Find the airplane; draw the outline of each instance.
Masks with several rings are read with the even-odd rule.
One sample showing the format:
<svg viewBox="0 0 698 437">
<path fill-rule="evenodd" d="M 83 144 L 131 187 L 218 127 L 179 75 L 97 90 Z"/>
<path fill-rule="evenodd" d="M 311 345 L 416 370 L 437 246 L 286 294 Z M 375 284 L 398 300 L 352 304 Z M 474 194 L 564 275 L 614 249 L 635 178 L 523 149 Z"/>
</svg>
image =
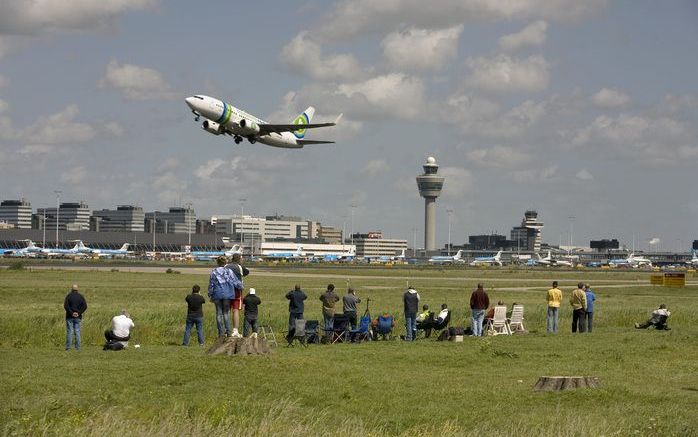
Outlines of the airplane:
<svg viewBox="0 0 698 437">
<path fill-rule="evenodd" d="M 313 259 L 317 261 L 331 262 L 338 261 L 350 261 L 354 259 L 355 255 L 355 246 L 351 246 L 348 252 L 338 252 L 315 255 Z"/>
<path fill-rule="evenodd" d="M 120 249 L 97 249 L 88 247 L 84 245 L 83 241 L 79 240 L 75 240 L 77 243 L 77 249 L 80 254 L 83 254 L 100 257 L 106 257 L 106 258 L 118 256 L 125 256 L 129 254 L 128 249 L 130 245 L 129 243 L 124 243 Z"/>
<path fill-rule="evenodd" d="M 341 113 L 334 122 L 310 124 L 315 111 L 312 105 L 299 115 L 290 124 L 274 124 L 268 123 L 246 112 L 218 99 L 204 95 L 195 95 L 184 99 L 195 116 L 195 121 L 199 121 L 200 117 L 205 117 L 201 128 L 210 133 L 216 135 L 226 134 L 233 136 L 235 143 L 240 144 L 246 137 L 251 144 L 258 142 L 271 146 L 282 148 L 302 148 L 306 145 L 335 143 L 333 141 L 311 140 L 305 139 L 305 134 L 307 129 L 335 126 L 341 118 Z"/>
<path fill-rule="evenodd" d="M 548 266 L 556 266 L 573 267 L 572 261 L 552 258 L 551 251 L 548 251 L 547 257 L 542 258 L 539 253 L 536 253 L 538 259 L 537 264 Z"/>
<path fill-rule="evenodd" d="M 462 257 L 462 250 L 459 250 L 455 255 L 451 256 L 434 256 L 427 261 L 431 264 L 440 265 L 447 265 L 456 264 L 456 263 L 460 264 L 465 262 Z"/>
<path fill-rule="evenodd" d="M 370 258 L 369 261 L 371 263 L 378 263 L 401 262 L 405 262 L 406 258 L 405 253 L 406 249 L 402 249 L 400 255 L 386 256 L 387 255 L 380 256 L 376 258 Z"/>
<path fill-rule="evenodd" d="M 688 266 L 698 267 L 698 256 L 695 249 L 693 249 L 692 252 L 692 259 L 686 261 L 686 264 L 690 265 Z"/>
<path fill-rule="evenodd" d="M 215 259 L 221 256 L 227 257 L 231 257 L 235 254 L 242 254 L 243 253 L 240 245 L 233 245 L 229 250 L 225 251 L 195 251 L 189 252 L 194 259 L 202 261 Z"/>
<path fill-rule="evenodd" d="M 262 256 L 264 259 L 271 260 L 279 260 L 283 259 L 287 260 L 294 259 L 304 259 L 311 255 L 303 251 L 302 246 L 299 245 L 295 251 L 291 252 L 271 252 L 263 253 Z"/>
<path fill-rule="evenodd" d="M 608 261 L 609 266 L 624 266 L 633 268 L 646 267 L 652 267 L 652 262 L 648 258 L 642 257 L 636 257 L 633 252 L 625 259 L 617 259 Z"/>
<path fill-rule="evenodd" d="M 494 256 L 490 257 L 477 257 L 468 265 L 472 266 L 485 265 L 491 265 L 496 264 L 502 267 L 501 257 L 502 251 L 498 251 Z"/>
</svg>

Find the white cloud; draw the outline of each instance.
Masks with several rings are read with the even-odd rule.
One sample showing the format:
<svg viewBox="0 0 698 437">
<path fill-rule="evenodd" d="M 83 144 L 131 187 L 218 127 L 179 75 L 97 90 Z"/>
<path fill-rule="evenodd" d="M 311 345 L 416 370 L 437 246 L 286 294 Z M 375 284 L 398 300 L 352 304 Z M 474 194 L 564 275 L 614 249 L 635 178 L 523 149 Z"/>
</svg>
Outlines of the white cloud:
<svg viewBox="0 0 698 437">
<path fill-rule="evenodd" d="M 446 178 L 443 186 L 442 195 L 446 198 L 458 198 L 469 192 L 473 189 L 475 180 L 471 172 L 463 168 L 457 167 L 442 167 L 439 171 L 440 174 Z"/>
<path fill-rule="evenodd" d="M 594 179 L 593 175 L 586 169 L 581 169 L 576 173 L 575 177 L 580 180 L 585 181 L 590 181 Z"/>
<path fill-rule="evenodd" d="M 23 35 L 42 34 L 74 30 L 93 29 L 108 26 L 119 16 L 126 11 L 142 9 L 153 6 L 156 2 L 152 0 L 126 0 L 104 1 L 78 0 L 36 0 L 32 1 L 20 0 L 4 0 L 0 5 L 0 33 L 6 34 Z"/>
<path fill-rule="evenodd" d="M 515 169 L 527 164 L 531 158 L 528 154 L 514 148 L 506 146 L 495 146 L 488 149 L 477 149 L 466 153 L 467 159 L 476 164 L 485 167 L 501 169 Z"/>
<path fill-rule="evenodd" d="M 68 170 L 62 173 L 60 178 L 61 182 L 70 184 L 74 185 L 78 185 L 84 182 L 87 177 L 87 169 L 83 166 L 79 166 L 77 167 L 68 169 Z"/>
<path fill-rule="evenodd" d="M 82 143 L 92 140 L 96 135 L 97 129 L 91 125 L 86 123 L 75 121 L 80 112 L 77 105 L 71 104 L 59 112 L 46 117 L 41 117 L 33 124 L 24 128 L 17 132 L 16 139 L 29 143 L 38 144 L 59 144 Z"/>
<path fill-rule="evenodd" d="M 549 64 L 542 56 L 531 56 L 525 59 L 518 59 L 512 58 L 507 55 L 499 55 L 493 58 L 468 58 L 465 63 L 471 70 L 470 74 L 466 79 L 466 84 L 471 87 L 494 93 L 525 92 L 534 92 L 541 91 L 547 88 L 550 79 Z"/>
<path fill-rule="evenodd" d="M 308 75 L 312 78 L 321 80 L 340 79 L 355 79 L 364 75 L 360 65 L 354 56 L 345 54 L 333 54 L 323 56 L 320 44 L 312 40 L 307 32 L 300 32 L 296 37 L 283 48 L 280 54 L 280 60 L 286 67 L 293 71 Z"/>
<path fill-rule="evenodd" d="M 425 90 L 422 81 L 418 78 L 400 73 L 392 73 L 385 75 L 377 76 L 364 81 L 339 84 L 334 94 L 349 99 L 355 113 L 370 118 L 372 114 L 378 113 L 382 115 L 397 118 L 413 119 L 422 114 L 425 98 Z"/>
<path fill-rule="evenodd" d="M 550 181 L 558 175 L 559 166 L 552 164 L 542 168 L 521 170 L 512 172 L 509 176 L 517 183 L 524 184 Z"/>
<path fill-rule="evenodd" d="M 170 85 L 167 83 L 159 72 L 153 69 L 130 64 L 120 64 L 117 60 L 112 59 L 107 66 L 105 75 L 99 80 L 98 85 L 101 88 L 112 88 L 118 90 L 127 98 L 133 100 L 172 99 L 176 97 L 176 93 L 172 91 Z"/>
<path fill-rule="evenodd" d="M 658 245 L 660 242 L 661 244 L 661 239 L 657 237 L 652 237 L 648 242 L 649 245 Z"/>
<path fill-rule="evenodd" d="M 116 137 L 119 137 L 123 135 L 124 131 L 123 127 L 118 123 L 116 122 L 108 122 L 103 125 L 103 126 L 106 132 L 107 132 Z"/>
<path fill-rule="evenodd" d="M 617 108 L 626 106 L 630 101 L 630 97 L 627 95 L 616 89 L 608 88 L 602 88 L 601 90 L 592 96 L 591 101 L 597 106 L 604 108 Z"/>
<path fill-rule="evenodd" d="M 463 24 L 449 28 L 433 30 L 410 28 L 403 31 L 388 34 L 381 43 L 385 56 L 392 66 L 402 69 L 429 70 L 437 70 L 442 68 L 457 57 L 459 37 L 463 30 Z"/>
<path fill-rule="evenodd" d="M 361 173 L 370 177 L 374 177 L 378 175 L 383 173 L 387 173 L 390 169 L 389 165 L 385 160 L 379 159 L 375 159 L 367 162 L 365 166 L 361 169 Z"/>
<path fill-rule="evenodd" d="M 384 1 L 366 0 L 346 0 L 339 3 L 317 31 L 322 38 L 337 39 L 382 32 L 387 28 L 394 28 L 404 23 L 420 28 L 430 29 L 450 27 L 467 22 L 483 22 L 521 20 L 528 19 L 573 20 L 588 16 L 605 7 L 607 0 L 522 0 L 510 1 L 488 0 L 449 0 L 428 3 L 418 0 L 388 0 Z"/>
<path fill-rule="evenodd" d="M 0 100 L 0 113 L 2 113 L 8 110 L 9 109 L 9 105 L 5 100 L 1 99 Z"/>
<path fill-rule="evenodd" d="M 507 51 L 514 51 L 520 48 L 530 46 L 539 46 L 545 43 L 546 37 L 546 33 L 548 25 L 545 21 L 540 20 L 530 24 L 519 32 L 512 34 L 506 35 L 500 38 L 498 44 L 501 49 Z"/>
</svg>

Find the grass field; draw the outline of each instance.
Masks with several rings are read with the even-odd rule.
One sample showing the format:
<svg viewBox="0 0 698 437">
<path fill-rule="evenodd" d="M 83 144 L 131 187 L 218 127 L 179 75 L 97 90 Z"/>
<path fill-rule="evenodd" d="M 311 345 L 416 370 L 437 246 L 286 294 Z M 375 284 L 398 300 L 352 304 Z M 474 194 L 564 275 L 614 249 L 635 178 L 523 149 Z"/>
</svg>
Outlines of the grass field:
<svg viewBox="0 0 698 437">
<path fill-rule="evenodd" d="M 579 272 L 435 269 L 319 268 L 278 267 L 254 270 L 245 285 L 256 288 L 263 302 L 259 312 L 263 322 L 284 330 L 287 317 L 286 291 L 298 282 L 307 293 L 306 318 L 321 318 L 319 296 L 330 281 L 342 291 L 349 282 L 363 299 L 370 296 L 373 315 L 384 309 L 399 315 L 397 330 L 402 334 L 401 297 L 407 281 L 418 289 L 424 301 L 434 308 L 445 301 L 454 311 L 452 325 L 468 325 L 466 308 L 471 289 L 482 280 L 492 300 L 523 303 L 529 335 L 466 338 L 464 343 L 443 343 L 425 339 L 409 344 L 397 341 L 274 349 L 270 357 L 209 357 L 199 347 L 180 347 L 186 309 L 184 297 L 194 282 L 206 287 L 206 270 L 178 268 L 182 274 L 58 270 L 22 271 L 0 270 L 0 379 L 5 395 L 0 411 L 0 430 L 3 434 L 152 435 L 479 435 L 639 435 L 644 436 L 697 435 L 698 423 L 698 286 L 693 282 L 683 290 L 649 286 L 646 272 Z M 553 279 L 560 280 L 566 299 L 576 281 L 590 281 L 597 294 L 594 334 L 572 335 L 569 331 L 571 313 L 567 305 L 561 312 L 561 333 L 545 335 L 545 290 Z M 89 304 L 83 324 L 83 351 L 64 351 L 65 329 L 61 302 L 73 282 L 78 283 Z M 120 352 L 102 352 L 102 332 L 121 308 L 129 309 L 136 325 L 133 341 L 143 347 Z M 537 394 L 531 389 L 541 375 L 592 375 L 601 378 L 601 389 Z M 631 324 L 644 318 L 661 302 L 672 310 L 671 332 L 636 331 Z M 215 328 L 212 304 L 205 304 L 207 343 L 212 344 Z"/>
</svg>

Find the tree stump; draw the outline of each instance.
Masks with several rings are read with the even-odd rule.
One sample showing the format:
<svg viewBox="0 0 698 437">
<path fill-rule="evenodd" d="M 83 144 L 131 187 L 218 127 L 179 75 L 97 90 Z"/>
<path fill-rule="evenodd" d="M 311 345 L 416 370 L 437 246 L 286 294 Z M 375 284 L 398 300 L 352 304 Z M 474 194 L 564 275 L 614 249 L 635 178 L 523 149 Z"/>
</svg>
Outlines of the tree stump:
<svg viewBox="0 0 698 437">
<path fill-rule="evenodd" d="M 212 355 L 219 355 L 224 354 L 229 356 L 236 355 L 266 355 L 270 353 L 270 349 L 267 343 L 266 339 L 257 337 L 249 337 L 245 338 L 235 337 L 222 337 L 217 340 L 215 344 L 208 349 L 207 354 Z"/>
<path fill-rule="evenodd" d="M 600 388 L 600 382 L 597 377 L 589 376 L 541 376 L 533 389 L 535 391 L 558 391 L 582 388 Z"/>
</svg>

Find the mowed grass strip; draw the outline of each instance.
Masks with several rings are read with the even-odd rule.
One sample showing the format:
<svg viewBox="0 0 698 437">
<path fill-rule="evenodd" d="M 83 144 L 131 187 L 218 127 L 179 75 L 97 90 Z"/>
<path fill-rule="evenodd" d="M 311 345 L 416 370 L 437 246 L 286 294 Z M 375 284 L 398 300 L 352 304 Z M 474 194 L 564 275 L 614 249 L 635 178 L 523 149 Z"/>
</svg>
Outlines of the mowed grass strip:
<svg viewBox="0 0 698 437">
<path fill-rule="evenodd" d="M 529 290 L 501 290 L 486 283 L 491 300 L 524 303 L 528 335 L 465 339 L 464 343 L 382 341 L 356 344 L 279 348 L 269 357 L 209 357 L 199 347 L 180 347 L 186 309 L 183 299 L 194 282 L 206 286 L 208 275 L 57 271 L 0 271 L 0 379 L 8 400 L 0 408 L 1 433 L 105 435 L 140 434 L 173 435 L 229 434 L 234 435 L 411 435 L 435 432 L 446 435 L 693 435 L 698 427 L 695 412 L 698 403 L 697 287 L 674 289 L 630 285 L 626 288 L 597 288 L 597 314 L 594 334 L 573 336 L 569 331 L 570 310 L 563 306 L 559 335 L 545 335 L 545 286 L 516 273 L 500 272 L 499 279 L 510 279 Z M 330 281 L 342 290 L 346 283 L 314 273 L 307 277 L 254 276 L 254 271 L 245 284 L 256 288 L 264 302 L 260 308 L 263 322 L 285 330 L 287 315 L 286 291 L 298 282 L 308 294 L 306 318 L 321 318 L 319 295 Z M 462 286 L 436 276 L 414 279 L 423 301 L 435 308 L 443 301 L 453 308 L 455 325 L 469 324 L 466 309 L 473 281 L 465 276 Z M 367 274 L 349 281 L 364 299 L 370 295 L 373 316 L 383 309 L 398 314 L 397 333 L 403 333 L 401 297 L 406 281 Z M 73 282 L 78 282 L 89 303 L 83 326 L 83 351 L 64 351 L 63 297 Z M 137 326 L 133 339 L 143 347 L 116 353 L 101 351 L 102 332 L 121 307 L 129 309 Z M 541 375 L 593 375 L 601 378 L 602 389 L 558 393 L 533 393 L 532 387 Z M 673 311 L 668 332 L 635 331 L 631 324 L 647 317 L 651 309 L 663 302 Z M 207 342 L 211 344 L 215 330 L 212 304 L 205 304 Z M 612 271 L 594 281 L 621 279 Z M 572 282 L 589 280 L 582 271 Z"/>
</svg>

